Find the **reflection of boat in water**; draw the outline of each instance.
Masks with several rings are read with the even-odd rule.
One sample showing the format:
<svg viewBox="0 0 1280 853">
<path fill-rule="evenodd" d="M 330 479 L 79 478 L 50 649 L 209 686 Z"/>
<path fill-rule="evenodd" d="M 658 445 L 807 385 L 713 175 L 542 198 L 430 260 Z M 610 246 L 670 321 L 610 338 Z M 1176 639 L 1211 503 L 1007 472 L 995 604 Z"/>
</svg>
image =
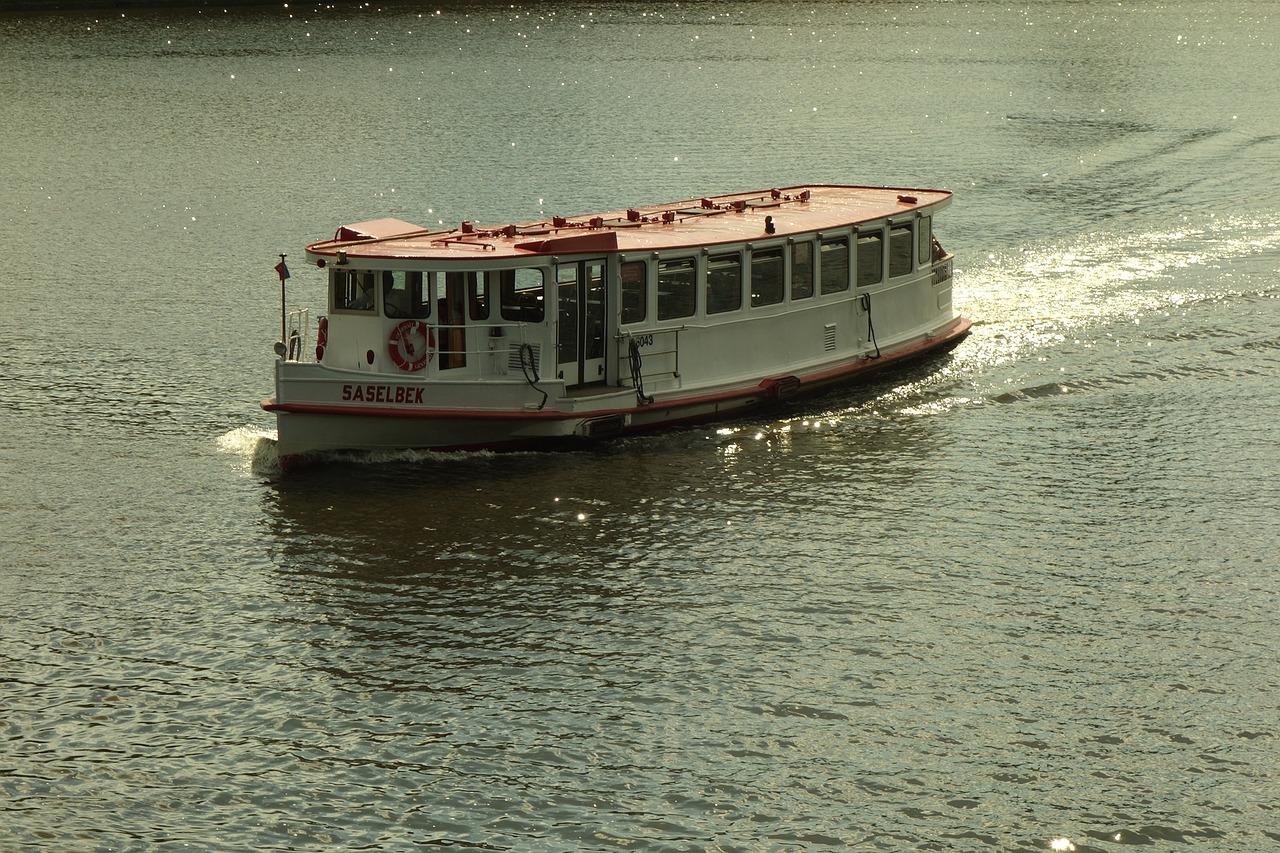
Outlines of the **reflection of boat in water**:
<svg viewBox="0 0 1280 853">
<path fill-rule="evenodd" d="M 719 196 L 581 217 L 482 229 L 465 222 L 455 230 L 433 231 L 391 218 L 340 227 L 334 238 L 307 246 L 307 257 L 328 272 L 328 314 L 318 320 L 313 350 L 306 312 L 293 312 L 275 371 L 275 394 L 262 405 L 278 416 L 278 451 L 283 462 L 327 450 L 514 448 L 638 432 L 681 423 L 719 419 L 767 403 L 855 379 L 874 370 L 958 343 L 971 325 L 951 307 L 951 259 L 934 237 L 934 216 L 952 201 L 948 191 L 815 185 Z"/>
</svg>

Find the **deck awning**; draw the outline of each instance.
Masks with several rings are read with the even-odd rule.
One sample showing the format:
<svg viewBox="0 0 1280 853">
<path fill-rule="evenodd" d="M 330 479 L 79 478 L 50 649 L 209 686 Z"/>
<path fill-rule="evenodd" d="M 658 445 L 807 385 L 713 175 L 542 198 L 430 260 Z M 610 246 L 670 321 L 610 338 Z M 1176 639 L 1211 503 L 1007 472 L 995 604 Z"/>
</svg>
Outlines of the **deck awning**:
<svg viewBox="0 0 1280 853">
<path fill-rule="evenodd" d="M 515 244 L 515 248 L 529 252 L 546 253 L 584 253 L 616 251 L 618 247 L 617 234 L 613 231 L 596 231 Z"/>
<path fill-rule="evenodd" d="M 393 218 L 383 218 L 359 223 L 341 226 L 335 234 L 334 241 L 351 241 L 365 239 L 385 239 L 409 235 L 426 231 L 424 227 Z"/>
</svg>

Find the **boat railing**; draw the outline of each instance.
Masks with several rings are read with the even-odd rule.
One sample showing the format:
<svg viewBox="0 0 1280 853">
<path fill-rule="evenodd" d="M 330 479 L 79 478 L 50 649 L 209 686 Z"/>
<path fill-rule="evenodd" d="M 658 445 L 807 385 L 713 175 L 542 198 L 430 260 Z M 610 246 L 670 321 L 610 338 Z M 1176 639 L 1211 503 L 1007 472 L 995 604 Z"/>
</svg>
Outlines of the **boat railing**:
<svg viewBox="0 0 1280 853">
<path fill-rule="evenodd" d="M 461 324 L 430 324 L 432 339 L 432 364 L 424 375 L 437 375 L 441 378 L 523 377 L 529 381 L 555 376 L 556 347 L 554 341 L 544 341 L 539 324 L 508 323 L 487 325 Z M 646 380 L 680 376 L 679 333 L 690 327 L 682 327 L 618 333 L 614 336 L 618 369 L 618 386 L 642 388 Z M 286 338 L 281 355 L 288 362 L 316 362 L 317 341 L 310 309 L 302 308 L 288 312 Z"/>
<path fill-rule="evenodd" d="M 461 379 L 523 377 L 528 381 L 552 376 L 554 372 L 554 346 L 545 345 L 541 334 L 531 334 L 531 330 L 540 330 L 539 326 L 519 323 L 489 324 L 431 324 L 434 366 L 428 370 L 444 377 Z M 544 349 L 552 361 L 543 364 Z"/>
<path fill-rule="evenodd" d="M 310 341 L 310 309 L 304 308 L 291 311 L 288 315 L 287 352 L 283 355 L 287 361 L 314 361 L 314 355 Z"/>
<path fill-rule="evenodd" d="M 952 263 L 955 256 L 951 254 L 947 254 L 932 265 L 932 283 L 936 286 L 941 284 L 950 280 L 952 276 Z"/>
</svg>

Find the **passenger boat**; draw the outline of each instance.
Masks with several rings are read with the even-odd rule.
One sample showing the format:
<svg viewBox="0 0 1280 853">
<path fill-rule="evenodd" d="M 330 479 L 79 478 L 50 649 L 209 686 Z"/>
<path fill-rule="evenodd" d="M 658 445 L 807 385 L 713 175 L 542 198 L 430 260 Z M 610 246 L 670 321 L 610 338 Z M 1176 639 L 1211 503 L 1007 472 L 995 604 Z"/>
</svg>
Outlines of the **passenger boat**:
<svg viewBox="0 0 1280 853">
<path fill-rule="evenodd" d="M 735 415 L 764 404 L 859 378 L 875 370 L 956 345 L 971 326 L 952 306 L 952 257 L 933 236 L 937 215 L 953 200 L 949 191 L 833 185 L 808 185 L 708 197 L 584 216 L 488 227 L 466 222 L 451 230 L 434 230 L 391 218 L 340 226 L 333 238 L 307 245 L 306 257 L 327 275 L 327 311 L 313 327 L 307 311 L 285 312 L 284 283 L 289 274 L 281 255 L 282 341 L 276 345 L 275 394 L 261 404 L 278 418 L 277 452 L 285 465 L 320 452 L 343 450 L 523 448 L 602 438 Z"/>
</svg>

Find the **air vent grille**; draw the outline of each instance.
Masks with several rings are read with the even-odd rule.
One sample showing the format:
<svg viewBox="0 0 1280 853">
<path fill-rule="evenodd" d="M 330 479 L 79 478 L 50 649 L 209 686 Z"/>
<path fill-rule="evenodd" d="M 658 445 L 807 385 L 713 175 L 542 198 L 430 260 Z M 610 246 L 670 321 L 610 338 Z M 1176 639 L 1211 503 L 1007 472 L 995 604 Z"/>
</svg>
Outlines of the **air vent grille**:
<svg viewBox="0 0 1280 853">
<path fill-rule="evenodd" d="M 521 344 L 511 343 L 509 351 L 507 368 L 509 373 L 521 374 L 522 370 L 521 350 L 525 349 L 524 363 L 525 367 L 530 369 L 531 374 L 533 369 L 540 364 L 540 344 Z"/>
</svg>

